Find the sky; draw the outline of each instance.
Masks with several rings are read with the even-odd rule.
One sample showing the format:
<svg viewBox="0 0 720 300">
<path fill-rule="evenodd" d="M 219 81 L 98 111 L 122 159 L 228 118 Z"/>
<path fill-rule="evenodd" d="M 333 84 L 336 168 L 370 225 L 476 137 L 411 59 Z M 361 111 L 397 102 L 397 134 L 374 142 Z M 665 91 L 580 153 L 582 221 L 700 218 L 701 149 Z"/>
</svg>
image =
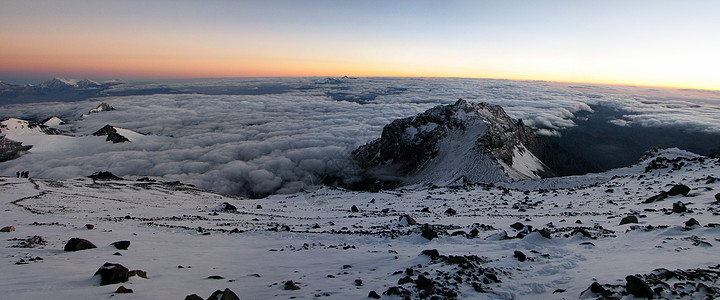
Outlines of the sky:
<svg viewBox="0 0 720 300">
<path fill-rule="evenodd" d="M 0 0 L 0 80 L 18 83 L 36 82 L 55 76 L 74 78 L 110 79 L 143 79 L 300 76 L 403 76 L 500 78 L 661 86 L 720 90 L 720 39 L 715 38 L 720 29 L 720 3 L 716 1 L 358 1 L 82 1 L 18 1 Z"/>
</svg>

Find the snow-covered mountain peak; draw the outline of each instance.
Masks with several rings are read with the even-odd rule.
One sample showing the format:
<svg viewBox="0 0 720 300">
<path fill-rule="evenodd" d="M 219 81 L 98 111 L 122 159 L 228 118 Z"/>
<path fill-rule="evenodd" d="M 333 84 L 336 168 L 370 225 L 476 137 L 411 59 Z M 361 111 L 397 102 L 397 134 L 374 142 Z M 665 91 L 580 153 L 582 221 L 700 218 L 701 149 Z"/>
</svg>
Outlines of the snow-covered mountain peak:
<svg viewBox="0 0 720 300">
<path fill-rule="evenodd" d="M 44 122 L 43 121 L 43 125 L 50 127 L 53 127 L 65 124 L 65 121 L 57 117 L 54 116 L 52 117 Z"/>
<path fill-rule="evenodd" d="M 381 169 L 386 173 L 389 168 L 399 170 L 397 175 L 404 184 L 415 183 L 445 185 L 461 180 L 465 182 L 490 182 L 507 181 L 531 178 L 539 178 L 552 172 L 531 152 L 537 145 L 534 132 L 520 121 L 512 120 L 500 106 L 478 103 L 471 103 L 461 99 L 451 105 L 437 106 L 413 117 L 396 120 L 385 126 L 380 138 L 357 149 L 353 154 L 363 169 L 368 170 L 369 176 Z"/>
<path fill-rule="evenodd" d="M 56 135 L 61 133 L 57 130 L 49 127 L 45 125 L 40 124 L 30 121 L 23 120 L 15 118 L 9 118 L 0 122 L 0 134 L 3 135 Z"/>
</svg>

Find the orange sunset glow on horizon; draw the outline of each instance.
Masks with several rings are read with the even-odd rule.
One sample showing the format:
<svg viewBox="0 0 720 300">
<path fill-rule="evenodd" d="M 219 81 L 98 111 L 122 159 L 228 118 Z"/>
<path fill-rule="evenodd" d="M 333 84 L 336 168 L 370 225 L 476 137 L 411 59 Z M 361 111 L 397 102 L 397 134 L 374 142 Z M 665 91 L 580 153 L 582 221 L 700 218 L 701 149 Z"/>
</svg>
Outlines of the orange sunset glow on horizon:
<svg viewBox="0 0 720 300">
<path fill-rule="evenodd" d="M 478 1 L 420 2 L 337 2 L 311 1 L 300 4 L 292 1 L 264 2 L 213 1 L 197 3 L 191 1 L 113 2 L 0 1 L 0 81 L 37 81 L 50 77 L 154 79 L 226 77 L 365 76 L 412 77 L 470 77 L 644 85 L 705 89 L 720 89 L 718 77 L 720 41 L 710 38 L 720 26 L 711 12 L 718 6 L 712 2 L 699 2 L 690 7 L 679 7 L 675 3 L 639 1 L 598 4 L 555 1 L 539 3 Z"/>
</svg>

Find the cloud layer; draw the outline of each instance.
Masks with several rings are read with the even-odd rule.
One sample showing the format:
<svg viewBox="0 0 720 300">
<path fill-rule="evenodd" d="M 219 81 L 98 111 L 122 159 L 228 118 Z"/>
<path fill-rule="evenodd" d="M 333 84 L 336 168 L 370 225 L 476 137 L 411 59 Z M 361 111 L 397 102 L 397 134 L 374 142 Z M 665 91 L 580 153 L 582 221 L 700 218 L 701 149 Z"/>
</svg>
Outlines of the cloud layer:
<svg viewBox="0 0 720 300">
<path fill-rule="evenodd" d="M 79 151 L 32 153 L 15 160 L 0 164 L 0 174 L 11 177 L 18 170 L 29 170 L 33 176 L 63 178 L 85 176 L 97 171 L 108 170 L 120 176 L 150 176 L 168 180 L 177 180 L 226 193 L 257 195 L 294 192 L 317 185 L 325 176 L 352 173 L 354 167 L 346 161 L 348 154 L 358 146 L 378 137 L 384 125 L 395 119 L 414 115 L 436 105 L 452 103 L 459 98 L 501 105 L 513 118 L 520 118 L 543 134 L 554 135 L 560 129 L 575 126 L 574 117 L 579 112 L 591 112 L 594 105 L 609 106 L 628 113 L 610 123 L 623 126 L 678 126 L 703 132 L 720 132 L 720 109 L 714 99 L 694 96 L 680 97 L 676 95 L 655 96 L 648 91 L 644 97 L 635 89 L 621 90 L 588 86 L 560 86 L 543 82 L 467 79 L 432 79 L 350 78 L 330 81 L 314 78 L 283 79 L 190 81 L 128 85 L 118 87 L 131 93 L 134 88 L 169 87 L 175 90 L 201 91 L 205 94 L 118 96 L 79 102 L 12 105 L 4 106 L 0 118 L 13 117 L 40 121 L 56 115 L 71 122 L 58 128 L 77 136 L 87 135 L 108 124 L 159 137 L 132 144 L 108 144 Z M 267 92 L 256 95 L 221 95 L 223 90 L 239 86 L 245 91 L 262 86 Z M 80 115 L 97 106 L 101 102 L 108 102 L 118 110 L 94 114 L 78 119 Z M 339 92 L 346 101 L 336 101 Z"/>
</svg>

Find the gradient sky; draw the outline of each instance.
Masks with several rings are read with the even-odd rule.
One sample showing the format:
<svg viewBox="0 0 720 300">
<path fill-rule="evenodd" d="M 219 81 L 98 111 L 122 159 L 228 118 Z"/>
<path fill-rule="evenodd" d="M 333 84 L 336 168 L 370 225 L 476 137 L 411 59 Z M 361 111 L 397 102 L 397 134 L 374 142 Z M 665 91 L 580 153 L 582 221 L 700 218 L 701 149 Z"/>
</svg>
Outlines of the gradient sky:
<svg viewBox="0 0 720 300">
<path fill-rule="evenodd" d="M 295 76 L 434 76 L 501 78 L 629 84 L 720 89 L 720 1 L 374 1 L 183 1 L 56 1 L 20 1 L 0 0 L 0 80 L 19 83 L 38 81 L 54 76 L 77 78 L 111 79 Z"/>
</svg>

